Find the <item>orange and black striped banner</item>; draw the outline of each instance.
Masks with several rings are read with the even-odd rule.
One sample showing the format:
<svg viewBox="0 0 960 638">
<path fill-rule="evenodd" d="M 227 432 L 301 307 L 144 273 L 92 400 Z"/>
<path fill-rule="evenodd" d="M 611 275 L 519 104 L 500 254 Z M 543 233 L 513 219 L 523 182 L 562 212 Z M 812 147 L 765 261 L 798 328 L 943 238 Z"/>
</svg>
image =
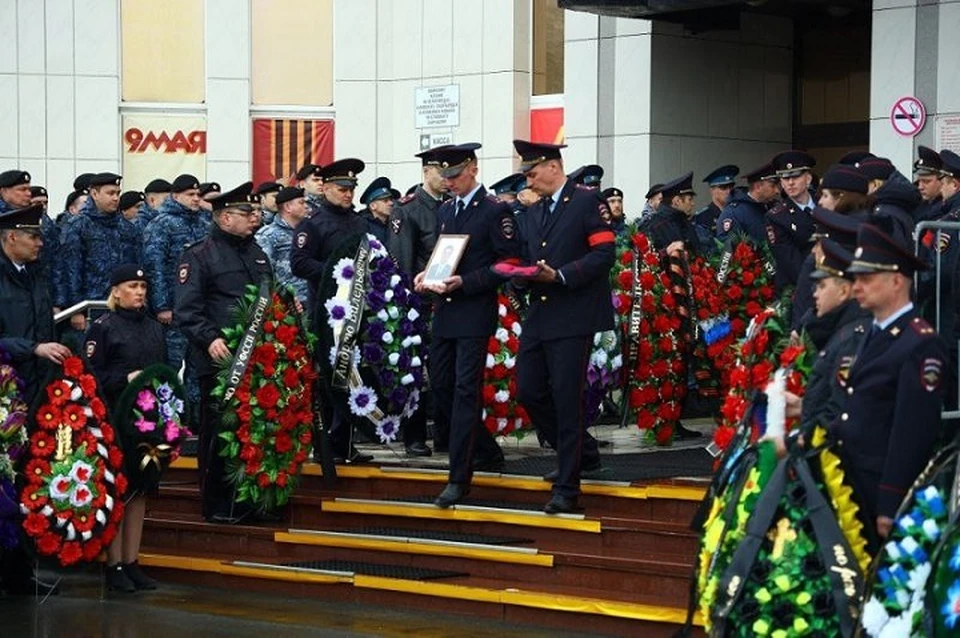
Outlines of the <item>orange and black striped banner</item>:
<svg viewBox="0 0 960 638">
<path fill-rule="evenodd" d="M 308 120 L 254 119 L 253 124 L 253 180 L 256 185 L 265 181 L 278 181 L 285 184 L 294 184 L 296 171 L 308 162 L 322 165 L 332 162 L 334 157 L 334 122 L 330 120 Z"/>
</svg>

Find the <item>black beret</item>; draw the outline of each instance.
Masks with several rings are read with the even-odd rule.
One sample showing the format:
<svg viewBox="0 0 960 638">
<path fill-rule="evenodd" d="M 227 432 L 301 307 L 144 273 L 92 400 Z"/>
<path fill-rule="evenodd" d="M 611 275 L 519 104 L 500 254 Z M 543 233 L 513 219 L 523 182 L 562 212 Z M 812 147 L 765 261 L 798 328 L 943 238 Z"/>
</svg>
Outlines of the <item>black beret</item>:
<svg viewBox="0 0 960 638">
<path fill-rule="evenodd" d="M 216 182 L 206 182 L 199 185 L 200 194 L 202 198 L 212 193 L 220 193 L 222 190 L 220 184 Z M 251 191 L 252 189 L 252 182 L 251 184 Z"/>
<path fill-rule="evenodd" d="M 251 207 L 259 201 L 259 197 L 253 194 L 253 183 L 248 181 L 234 189 L 220 194 L 210 199 L 212 207 L 215 211 L 236 207 Z"/>
<path fill-rule="evenodd" d="M 301 181 L 312 175 L 319 177 L 321 177 L 322 166 L 316 164 L 308 163 L 299 169 L 296 174 L 297 179 Z"/>
<path fill-rule="evenodd" d="M 363 171 L 365 167 L 364 161 L 354 158 L 344 158 L 327 165 L 320 169 L 319 174 L 325 183 L 334 183 L 343 186 L 356 186 L 357 182 L 357 175 Z"/>
<path fill-rule="evenodd" d="M 618 188 L 614 187 L 610 187 L 602 191 L 600 195 L 602 199 L 607 200 L 614 197 L 618 197 L 622 199 L 624 193 Z"/>
<path fill-rule="evenodd" d="M 305 195 L 304 189 L 297 187 L 282 187 L 279 191 L 276 197 L 276 204 L 279 206 L 289 201 L 299 198 L 304 197 Z"/>
<path fill-rule="evenodd" d="M 141 267 L 135 264 L 124 264 L 115 268 L 110 275 L 109 285 L 112 287 L 130 281 L 147 281 L 145 270 Z"/>
<path fill-rule="evenodd" d="M 89 187 L 95 187 L 113 185 L 120 186 L 122 180 L 122 176 L 109 172 L 105 172 L 103 173 L 99 173 L 92 176 L 89 181 Z"/>
<path fill-rule="evenodd" d="M 821 180 L 820 187 L 826 189 L 838 189 L 863 194 L 867 194 L 868 190 L 868 177 L 858 169 L 852 166 L 840 164 L 835 164 L 829 168 Z"/>
<path fill-rule="evenodd" d="M 31 197 L 48 197 L 48 193 L 45 187 L 41 186 L 31 186 L 30 193 L 31 191 Z"/>
<path fill-rule="evenodd" d="M 0 173 L 0 188 L 7 188 L 22 185 L 29 184 L 31 180 L 31 176 L 28 172 L 17 169 L 13 170 L 10 170 Z"/>
<path fill-rule="evenodd" d="M 279 192 L 283 187 L 280 183 L 273 181 L 267 181 L 269 182 L 264 182 L 257 186 L 254 192 L 258 195 L 263 195 L 267 193 L 274 192 Z"/>
<path fill-rule="evenodd" d="M 40 223 L 41 217 L 44 213 L 44 206 L 38 203 L 22 208 L 10 210 L 4 213 L 0 214 L 0 230 L 19 230 L 36 233 L 40 232 L 41 227 Z"/>
<path fill-rule="evenodd" d="M 200 182 L 195 176 L 188 174 L 180 174 L 173 182 L 170 190 L 174 193 L 179 193 L 187 190 L 200 188 Z"/>
<path fill-rule="evenodd" d="M 73 183 L 73 186 L 76 191 L 83 191 L 87 189 L 90 184 L 90 180 L 96 175 L 92 173 L 82 173 L 76 177 Z"/>
<path fill-rule="evenodd" d="M 166 180 L 161 178 L 158 178 L 151 181 L 144 190 L 145 193 L 169 193 L 172 189 L 171 183 Z"/>
<path fill-rule="evenodd" d="M 513 142 L 514 148 L 521 159 L 520 172 L 526 173 L 538 164 L 553 159 L 561 160 L 561 149 L 566 148 L 565 144 L 555 145 L 557 144 L 536 143 L 524 140 L 516 139 Z"/>
<path fill-rule="evenodd" d="M 876 156 L 868 151 L 858 150 L 848 152 L 840 158 L 838 163 L 844 165 L 851 166 L 859 168 L 864 161 L 875 157 Z"/>
<path fill-rule="evenodd" d="M 645 199 L 648 200 L 661 193 L 662 189 L 664 185 L 661 183 L 656 183 L 651 186 L 648 190 L 645 196 Z"/>
<path fill-rule="evenodd" d="M 77 199 L 85 194 L 85 191 L 73 191 L 66 197 L 65 202 L 64 208 L 66 209 L 70 207 Z"/>
<path fill-rule="evenodd" d="M 119 205 L 119 210 L 123 211 L 133 206 L 136 206 L 143 202 L 145 198 L 144 193 L 136 191 L 126 191 L 120 196 Z"/>
</svg>

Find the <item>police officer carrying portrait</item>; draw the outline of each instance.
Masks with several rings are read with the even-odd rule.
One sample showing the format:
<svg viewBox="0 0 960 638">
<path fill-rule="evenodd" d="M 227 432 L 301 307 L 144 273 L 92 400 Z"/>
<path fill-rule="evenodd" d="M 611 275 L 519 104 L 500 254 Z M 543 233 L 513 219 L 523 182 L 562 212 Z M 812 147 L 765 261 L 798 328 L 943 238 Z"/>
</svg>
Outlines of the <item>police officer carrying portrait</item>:
<svg viewBox="0 0 960 638">
<path fill-rule="evenodd" d="M 148 183 L 144 190 L 144 200 L 135 221 L 142 232 L 150 222 L 159 215 L 161 206 L 170 194 L 171 190 L 171 183 L 166 180 L 161 178 L 157 178 Z"/>
<path fill-rule="evenodd" d="M 694 216 L 694 223 L 698 228 L 702 241 L 712 239 L 717 233 L 717 222 L 721 212 L 729 201 L 732 192 L 740 169 L 735 165 L 724 165 L 713 170 L 702 180 L 708 186 L 711 200 L 709 204 L 697 211 Z"/>
<path fill-rule="evenodd" d="M 360 197 L 360 203 L 366 207 L 360 214 L 367 224 L 369 233 L 373 235 L 387 247 L 389 237 L 389 219 L 399 193 L 393 189 L 389 178 L 381 176 L 371 182 Z"/>
<path fill-rule="evenodd" d="M 812 214 L 815 204 L 810 189 L 813 178 L 811 170 L 816 164 L 815 159 L 807 153 L 799 150 L 784 151 L 773 158 L 772 163 L 780 180 L 780 185 L 786 197 L 767 213 L 767 231 L 769 243 L 776 263 L 775 285 L 778 293 L 790 286 L 795 286 L 799 278 L 802 264 L 810 249 L 814 225 Z"/>
<path fill-rule="evenodd" d="M 207 521 L 233 523 L 247 513 L 234 505 L 231 490 L 225 480 L 223 459 L 219 455 L 218 437 L 220 414 L 219 399 L 213 396 L 218 366 L 228 362 L 232 356 L 221 330 L 233 324 L 233 314 L 238 300 L 244 296 L 248 285 L 259 285 L 263 279 L 271 277 L 270 263 L 266 255 L 255 241 L 253 235 L 259 218 L 256 196 L 252 194 L 252 183 L 247 183 L 212 198 L 213 225 L 207 237 L 183 251 L 175 270 L 176 284 L 174 299 L 175 326 L 185 335 L 189 343 L 189 357 L 198 375 L 201 394 L 198 458 L 200 487 L 202 495 L 202 514 Z"/>
<path fill-rule="evenodd" d="M 319 313 L 325 312 L 316 299 L 317 289 L 326 272 L 329 257 L 347 239 L 367 232 L 367 223 L 354 211 L 353 202 L 358 176 L 366 166 L 360 159 L 347 158 L 336 161 L 306 176 L 308 182 L 315 177 L 322 180 L 320 190 L 322 197 L 313 199 L 316 206 L 315 213 L 296 227 L 291 255 L 291 266 L 292 274 L 308 281 L 310 316 L 319 322 Z M 371 461 L 374 457 L 359 452 L 352 443 L 353 417 L 335 405 L 325 405 L 324 423 L 329 423 L 328 432 L 336 463 L 363 463 Z M 314 457 L 319 458 L 320 438 L 314 437 Z M 310 206 L 310 197 L 308 192 L 306 200 Z"/>
<path fill-rule="evenodd" d="M 62 286 L 58 286 L 55 305 L 64 309 L 85 300 L 100 300 L 105 298 L 108 290 L 110 274 L 117 266 L 128 263 L 142 263 L 142 235 L 138 227 L 118 214 L 121 176 L 111 173 L 98 173 L 89 180 L 89 200 L 81 213 L 63 228 L 59 259 L 62 263 Z M 78 331 L 86 331 L 86 317 L 82 312 L 71 317 L 71 326 Z"/>
<path fill-rule="evenodd" d="M 261 223 L 263 227 L 267 227 L 273 222 L 278 211 L 278 205 L 276 201 L 277 195 L 283 187 L 281 184 L 275 181 L 269 181 L 259 184 L 254 192 L 260 199 L 261 215 Z"/>
<path fill-rule="evenodd" d="M 276 194 L 275 201 L 278 211 L 270 224 L 265 224 L 256 234 L 256 241 L 267 255 L 273 268 L 275 278 L 278 283 L 292 288 L 298 301 L 306 307 L 308 300 L 308 285 L 306 280 L 292 274 L 290 261 L 295 229 L 306 217 L 307 208 L 303 189 L 296 187 L 284 187 Z"/>
<path fill-rule="evenodd" d="M 776 198 L 778 193 L 778 179 L 772 165 L 767 163 L 743 175 L 747 183 L 746 191 L 735 188 L 717 220 L 716 237 L 725 242 L 730 235 L 744 234 L 759 245 L 766 244 L 768 240 L 766 224 L 767 203 Z"/>
<path fill-rule="evenodd" d="M 864 223 L 859 230 L 856 250 L 848 272 L 855 276 L 853 293 L 863 309 L 873 314 L 872 324 L 861 342 L 848 376 L 845 401 L 840 416 L 829 426 L 832 437 L 839 442 L 845 472 L 850 478 L 864 517 L 881 539 L 888 536 L 900 503 L 930 457 L 941 432 L 941 413 L 947 362 L 944 343 L 931 325 L 919 317 L 911 299 L 912 278 L 915 272 L 926 267 L 911 251 L 874 226 Z M 880 548 L 875 538 L 867 547 L 873 554 Z"/>
<path fill-rule="evenodd" d="M 557 470 L 545 477 L 553 482 L 552 496 L 543 509 L 549 514 L 572 512 L 578 508 L 581 472 L 600 470 L 601 464 L 597 442 L 586 430 L 581 404 L 587 364 L 594 333 L 613 329 L 613 312 L 608 278 L 615 259 L 615 235 L 604 219 L 606 204 L 598 197 L 598 193 L 576 185 L 564 175 L 561 151 L 565 146 L 513 140 L 529 185 L 541 195 L 541 202 L 530 210 L 528 250 L 534 263 L 540 266 L 540 272 L 529 281 L 530 305 L 523 326 L 517 363 L 518 398 L 547 442 L 557 453 Z"/>
<path fill-rule="evenodd" d="M 470 235 L 456 272 L 445 278 L 442 283 L 424 286 L 424 271 L 415 276 L 415 287 L 418 292 L 430 291 L 438 294 L 433 315 L 430 372 L 438 419 L 450 424 L 449 443 L 450 465 L 448 484 L 435 501 L 437 507 L 446 508 L 461 501 L 469 492 L 474 469 L 495 470 L 502 467 L 503 455 L 494 438 L 481 421 L 482 398 L 481 389 L 489 337 L 495 332 L 497 319 L 497 290 L 501 281 L 490 269 L 497 261 L 516 260 L 519 250 L 514 217 L 510 208 L 488 193 L 478 179 L 477 143 L 466 143 L 433 150 L 433 154 L 452 197 L 440 207 L 437 217 L 437 234 Z"/>
<path fill-rule="evenodd" d="M 60 364 L 72 354 L 69 349 L 55 341 L 52 307 L 47 284 L 36 267 L 43 241 L 41 227 L 42 206 L 38 204 L 0 213 L 0 349 L 9 354 L 24 384 L 23 389 L 25 402 L 30 406 L 42 388 L 43 381 L 53 364 Z M 33 571 L 33 561 L 27 554 L 22 543 L 19 548 L 12 550 L 0 550 L 0 587 L 9 595 L 45 595 L 54 590 L 54 586 L 37 581 Z"/>
</svg>

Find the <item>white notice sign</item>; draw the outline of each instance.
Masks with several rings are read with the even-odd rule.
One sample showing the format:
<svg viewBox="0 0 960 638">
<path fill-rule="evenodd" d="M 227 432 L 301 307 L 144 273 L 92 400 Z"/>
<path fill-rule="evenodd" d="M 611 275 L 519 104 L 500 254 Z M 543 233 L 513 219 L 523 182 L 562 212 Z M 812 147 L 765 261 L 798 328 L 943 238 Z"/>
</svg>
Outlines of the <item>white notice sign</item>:
<svg viewBox="0 0 960 638">
<path fill-rule="evenodd" d="M 960 152 L 960 115 L 950 115 L 936 117 L 936 148 L 941 149 L 948 149 L 956 152 Z"/>
<path fill-rule="evenodd" d="M 416 128 L 443 127 L 459 127 L 459 85 L 452 85 L 415 88 L 415 97 Z"/>
</svg>

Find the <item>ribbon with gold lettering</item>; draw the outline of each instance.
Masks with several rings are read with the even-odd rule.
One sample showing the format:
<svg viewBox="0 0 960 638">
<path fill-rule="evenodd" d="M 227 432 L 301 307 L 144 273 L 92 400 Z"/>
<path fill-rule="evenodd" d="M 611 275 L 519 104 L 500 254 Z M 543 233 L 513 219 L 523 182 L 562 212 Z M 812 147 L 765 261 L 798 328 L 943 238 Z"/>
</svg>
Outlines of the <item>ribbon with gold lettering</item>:
<svg viewBox="0 0 960 638">
<path fill-rule="evenodd" d="M 333 367 L 331 383 L 332 387 L 343 390 L 348 389 L 351 372 L 354 366 L 354 354 L 353 349 L 359 333 L 362 317 L 364 310 L 371 248 L 368 237 L 365 233 L 360 239 L 354 261 L 354 275 L 350 287 L 348 301 L 350 308 L 350 315 L 344 322 L 340 332 Z"/>
<path fill-rule="evenodd" d="M 229 367 L 222 401 L 223 405 L 227 404 L 234 395 L 241 382 L 247 368 L 266 319 L 266 312 L 271 300 L 270 287 L 270 278 L 264 277 L 259 284 L 257 299 L 254 304 L 250 323 L 238 346 L 237 351 Z"/>
</svg>

